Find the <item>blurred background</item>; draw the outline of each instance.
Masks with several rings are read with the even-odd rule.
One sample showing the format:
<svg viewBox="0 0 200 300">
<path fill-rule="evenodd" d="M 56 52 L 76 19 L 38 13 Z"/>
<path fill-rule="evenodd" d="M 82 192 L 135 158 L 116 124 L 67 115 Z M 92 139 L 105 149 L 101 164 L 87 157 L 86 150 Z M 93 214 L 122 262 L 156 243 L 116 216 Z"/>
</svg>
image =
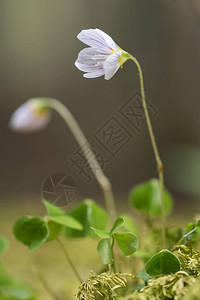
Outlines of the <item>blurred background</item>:
<svg viewBox="0 0 200 300">
<path fill-rule="evenodd" d="M 104 171 L 110 179 L 119 206 L 125 203 L 129 191 L 135 184 L 157 176 L 156 165 L 144 118 L 139 118 L 139 131 L 121 114 L 121 109 L 129 100 L 134 101 L 135 97 L 140 91 L 138 71 L 132 62 L 127 62 L 124 66 L 111 80 L 107 81 L 103 78 L 93 79 L 84 79 L 82 73 L 74 65 L 79 51 L 85 47 L 76 37 L 82 29 L 99 28 L 109 34 L 119 46 L 134 55 L 139 61 L 143 69 L 146 95 L 152 109 L 150 114 L 160 153 L 164 163 L 165 183 L 176 199 L 176 203 L 182 206 L 183 201 L 194 213 L 200 197 L 200 83 L 200 2 L 196 0 L 131 0 L 121 1 L 115 0 L 103 1 L 25 0 L 0 0 L 0 96 L 1 100 L 0 121 L 0 163 L 1 167 L 0 190 L 1 219 L 7 222 L 14 222 L 16 215 L 34 213 L 33 203 L 40 204 L 41 191 L 45 178 L 54 173 L 64 173 L 73 177 L 77 187 L 76 203 L 84 198 L 101 199 L 102 193 L 94 178 L 87 179 L 78 168 L 72 166 L 70 158 L 77 155 L 78 146 L 71 133 L 59 116 L 55 112 L 48 127 L 41 132 L 25 135 L 11 132 L 8 127 L 9 118 L 15 109 L 28 99 L 37 96 L 53 97 L 60 100 L 70 109 L 94 148 L 106 160 Z M 112 117 L 134 136 L 114 154 L 110 153 L 98 139 L 96 134 Z"/>
</svg>

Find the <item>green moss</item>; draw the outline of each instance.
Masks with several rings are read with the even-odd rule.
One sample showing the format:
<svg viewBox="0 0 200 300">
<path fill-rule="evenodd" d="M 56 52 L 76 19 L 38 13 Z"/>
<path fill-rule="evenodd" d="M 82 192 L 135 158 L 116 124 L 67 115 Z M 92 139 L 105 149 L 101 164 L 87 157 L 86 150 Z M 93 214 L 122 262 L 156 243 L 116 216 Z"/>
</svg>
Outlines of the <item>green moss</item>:
<svg viewBox="0 0 200 300">
<path fill-rule="evenodd" d="M 182 300 L 188 291 L 190 286 L 195 284 L 197 281 L 197 279 L 183 271 L 182 271 L 177 272 L 177 273 L 165 276 L 163 276 L 153 279 L 149 280 L 147 286 L 141 290 L 134 293 L 128 296 L 122 297 L 119 299 L 124 300 L 168 300 L 166 299 Z"/>
<path fill-rule="evenodd" d="M 126 287 L 127 283 L 127 278 L 135 278 L 135 276 L 130 274 L 116 273 L 117 274 L 107 273 L 103 273 L 99 275 L 97 275 L 92 272 L 91 271 L 92 276 L 86 281 L 80 285 L 78 292 L 76 296 L 78 299 L 83 300 L 88 300 L 101 299 L 110 300 L 119 299 L 115 291 L 121 288 Z"/>
</svg>

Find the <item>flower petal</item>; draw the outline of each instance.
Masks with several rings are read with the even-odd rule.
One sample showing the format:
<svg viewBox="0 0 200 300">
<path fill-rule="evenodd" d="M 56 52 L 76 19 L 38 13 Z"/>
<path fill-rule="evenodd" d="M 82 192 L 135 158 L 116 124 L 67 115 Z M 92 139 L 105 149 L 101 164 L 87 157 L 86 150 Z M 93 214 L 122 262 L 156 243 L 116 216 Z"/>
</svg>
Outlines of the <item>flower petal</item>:
<svg viewBox="0 0 200 300">
<path fill-rule="evenodd" d="M 80 70 L 84 72 L 92 72 L 100 70 L 104 70 L 103 68 L 103 64 L 99 65 L 95 64 L 96 65 L 91 64 L 81 63 L 77 61 L 76 60 L 75 65 L 75 66 Z"/>
<path fill-rule="evenodd" d="M 42 113 L 39 113 L 35 111 L 36 107 L 33 106 L 33 102 L 34 101 L 30 100 L 29 101 L 23 104 L 13 113 L 9 122 L 9 126 L 12 130 L 22 132 L 27 132 L 38 131 L 42 129 L 48 124 L 51 117 L 51 111 L 46 111 Z"/>
<path fill-rule="evenodd" d="M 108 46 L 109 45 L 114 51 L 118 52 L 118 49 L 116 44 L 112 38 L 107 34 L 101 30 L 100 29 L 96 29 L 96 30 L 104 39 Z"/>
<path fill-rule="evenodd" d="M 120 55 L 116 53 L 115 53 L 111 55 L 106 59 L 106 60 L 103 65 L 105 73 L 105 79 L 108 80 L 112 78 L 115 73 L 116 73 L 119 68 L 120 67 L 119 62 Z"/>
<path fill-rule="evenodd" d="M 75 64 L 78 69 L 85 72 L 91 72 L 104 69 L 103 68 L 103 64 L 107 57 L 107 55 L 99 54 L 95 49 L 91 48 L 86 48 L 81 51 L 80 52 L 76 61 Z"/>
<path fill-rule="evenodd" d="M 117 46 L 110 36 L 105 33 L 99 29 L 89 29 L 87 30 L 82 30 L 77 36 L 78 39 L 87 45 L 105 52 L 110 53 L 112 49 L 115 51 L 119 51 L 117 50 Z"/>
<path fill-rule="evenodd" d="M 93 72 L 85 73 L 83 76 L 86 78 L 95 78 L 100 77 L 104 75 L 105 75 L 105 73 L 103 69 L 101 70 L 100 70 Z"/>
</svg>

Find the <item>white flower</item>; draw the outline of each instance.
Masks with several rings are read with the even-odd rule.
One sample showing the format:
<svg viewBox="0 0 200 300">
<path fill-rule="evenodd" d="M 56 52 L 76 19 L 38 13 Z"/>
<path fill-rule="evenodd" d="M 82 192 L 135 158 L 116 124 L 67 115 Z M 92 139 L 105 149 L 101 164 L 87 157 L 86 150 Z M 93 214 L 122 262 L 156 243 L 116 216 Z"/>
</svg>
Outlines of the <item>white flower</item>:
<svg viewBox="0 0 200 300">
<path fill-rule="evenodd" d="M 84 43 L 90 47 L 84 49 L 79 53 L 78 58 L 75 63 L 76 67 L 81 71 L 86 72 L 83 76 L 87 78 L 94 78 L 99 77 L 104 75 L 105 80 L 109 80 L 116 73 L 120 66 L 122 66 L 130 57 L 130 55 L 119 47 L 116 44 L 111 37 L 99 29 L 89 29 L 87 30 L 83 30 L 78 34 L 77 38 Z"/>
<path fill-rule="evenodd" d="M 31 132 L 38 131 L 42 129 L 48 124 L 51 117 L 51 112 L 45 104 L 45 103 L 46 102 L 39 99 L 34 98 L 29 100 L 20 106 L 12 115 L 9 122 L 9 126 L 12 130 L 26 133 L 27 132 Z"/>
</svg>

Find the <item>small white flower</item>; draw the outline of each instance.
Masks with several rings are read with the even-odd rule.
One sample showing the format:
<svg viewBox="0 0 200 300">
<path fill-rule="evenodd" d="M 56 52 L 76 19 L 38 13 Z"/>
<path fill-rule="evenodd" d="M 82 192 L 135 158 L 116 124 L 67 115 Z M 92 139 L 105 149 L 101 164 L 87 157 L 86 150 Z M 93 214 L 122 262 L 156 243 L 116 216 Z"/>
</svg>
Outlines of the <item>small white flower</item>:
<svg viewBox="0 0 200 300">
<path fill-rule="evenodd" d="M 111 37 L 99 29 L 89 29 L 87 30 L 83 30 L 78 34 L 77 38 L 84 43 L 90 47 L 84 49 L 79 53 L 78 58 L 75 63 L 76 67 L 81 71 L 86 72 L 83 76 L 87 78 L 94 78 L 99 77 L 104 75 L 105 80 L 109 80 L 116 73 L 120 66 L 122 66 L 130 57 L 130 55 L 119 47 L 113 40 Z"/>
<path fill-rule="evenodd" d="M 42 129 L 48 124 L 51 117 L 51 112 L 45 104 L 45 102 L 39 99 L 34 99 L 34 98 L 29 100 L 20 106 L 12 115 L 9 122 L 9 126 L 12 130 L 21 132 L 26 133 L 31 132 L 38 131 Z"/>
</svg>

